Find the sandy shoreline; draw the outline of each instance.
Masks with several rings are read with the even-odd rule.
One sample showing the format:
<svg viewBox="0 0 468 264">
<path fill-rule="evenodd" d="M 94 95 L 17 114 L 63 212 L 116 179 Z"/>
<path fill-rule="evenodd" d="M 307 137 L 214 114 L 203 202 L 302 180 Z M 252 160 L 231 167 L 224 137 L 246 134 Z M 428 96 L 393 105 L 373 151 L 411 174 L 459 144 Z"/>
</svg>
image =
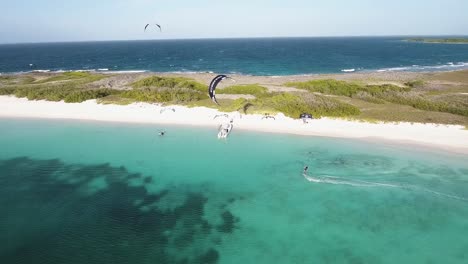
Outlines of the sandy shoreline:
<svg viewBox="0 0 468 264">
<path fill-rule="evenodd" d="M 429 124 L 391 123 L 369 123 L 326 118 L 314 120 L 305 125 L 301 120 L 295 120 L 280 114 L 276 116 L 276 120 L 268 119 L 262 119 L 261 115 L 240 115 L 236 112 L 229 115 L 234 118 L 235 129 L 312 136 L 364 139 L 380 139 L 397 144 L 412 144 L 441 149 L 451 152 L 468 154 L 468 130 L 461 126 Z M 155 104 L 139 103 L 124 106 L 120 105 L 107 105 L 99 104 L 92 100 L 81 103 L 72 104 L 61 102 L 35 101 L 8 96 L 0 96 L 0 117 L 7 118 L 28 118 L 69 119 L 114 122 L 186 125 L 193 126 L 209 126 L 216 130 L 221 123 L 230 121 L 222 117 L 214 119 L 220 112 L 216 110 L 203 107 L 191 108 L 180 106 L 163 107 Z M 164 108 L 169 109 L 173 108 L 175 112 L 171 110 L 160 112 Z"/>
</svg>

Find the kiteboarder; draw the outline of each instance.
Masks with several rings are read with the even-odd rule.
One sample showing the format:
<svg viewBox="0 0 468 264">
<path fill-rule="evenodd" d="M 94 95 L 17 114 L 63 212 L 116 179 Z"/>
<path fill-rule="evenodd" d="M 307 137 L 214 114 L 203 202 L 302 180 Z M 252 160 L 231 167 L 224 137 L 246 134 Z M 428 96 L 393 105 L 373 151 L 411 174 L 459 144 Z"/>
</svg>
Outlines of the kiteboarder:
<svg viewBox="0 0 468 264">
<path fill-rule="evenodd" d="M 303 172 L 303 174 L 306 174 L 308 170 L 309 167 L 307 166 L 305 166 Z"/>
</svg>

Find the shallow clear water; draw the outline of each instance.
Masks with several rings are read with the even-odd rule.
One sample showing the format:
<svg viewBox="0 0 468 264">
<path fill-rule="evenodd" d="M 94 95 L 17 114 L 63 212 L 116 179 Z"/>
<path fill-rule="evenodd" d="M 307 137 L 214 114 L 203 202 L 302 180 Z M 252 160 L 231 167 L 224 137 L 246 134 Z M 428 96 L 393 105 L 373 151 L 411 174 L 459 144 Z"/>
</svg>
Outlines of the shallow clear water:
<svg viewBox="0 0 468 264">
<path fill-rule="evenodd" d="M 435 71 L 464 69 L 468 68 L 468 45 L 419 43 L 403 41 L 402 37 L 349 37 L 327 38 L 275 38 L 253 39 L 211 39 L 189 40 L 90 42 L 67 43 L 45 43 L 0 45 L 0 72 L 25 72 L 35 70 L 89 70 L 106 69 L 110 71 L 129 71 L 141 70 L 161 72 L 198 72 L 237 73 L 255 75 L 281 75 L 323 73 L 337 73 L 347 69 L 354 69 L 358 71 L 390 70 L 403 71 Z"/>
<path fill-rule="evenodd" d="M 348 140 L 268 134 L 234 131 L 227 141 L 216 139 L 216 128 L 164 127 L 169 132 L 163 137 L 157 137 L 158 126 L 62 121 L 0 119 L 0 263 L 306 263 L 467 263 L 468 256 L 468 157 L 433 151 Z M 309 182 L 302 174 L 302 167 L 309 164 L 309 176 L 322 182 Z"/>
</svg>

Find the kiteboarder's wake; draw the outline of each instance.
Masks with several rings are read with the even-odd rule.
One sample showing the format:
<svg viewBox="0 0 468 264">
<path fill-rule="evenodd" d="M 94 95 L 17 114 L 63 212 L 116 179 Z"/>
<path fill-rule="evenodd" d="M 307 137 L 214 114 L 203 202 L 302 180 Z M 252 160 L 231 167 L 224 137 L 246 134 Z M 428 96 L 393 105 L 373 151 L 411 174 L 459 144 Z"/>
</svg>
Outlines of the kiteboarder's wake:
<svg viewBox="0 0 468 264">
<path fill-rule="evenodd" d="M 385 183 L 372 182 L 353 179 L 346 179 L 341 177 L 337 177 L 325 175 L 313 176 L 308 176 L 306 170 L 303 173 L 304 178 L 310 182 L 319 183 L 331 184 L 336 185 L 346 185 L 356 187 L 372 187 L 395 188 L 402 189 L 410 191 L 416 191 L 429 193 L 437 196 L 464 201 L 468 202 L 468 198 L 462 197 L 455 195 L 448 194 L 435 191 L 425 188 L 412 185 L 401 184 Z"/>
<path fill-rule="evenodd" d="M 339 185 L 348 185 L 358 187 L 380 187 L 399 188 L 403 188 L 403 186 L 391 184 L 383 183 L 379 183 L 357 180 L 353 180 L 345 179 L 340 177 L 336 177 L 324 175 L 316 176 L 313 177 L 308 175 L 305 172 L 303 175 L 305 179 L 306 179 L 310 182 L 321 183 L 325 183 Z"/>
</svg>

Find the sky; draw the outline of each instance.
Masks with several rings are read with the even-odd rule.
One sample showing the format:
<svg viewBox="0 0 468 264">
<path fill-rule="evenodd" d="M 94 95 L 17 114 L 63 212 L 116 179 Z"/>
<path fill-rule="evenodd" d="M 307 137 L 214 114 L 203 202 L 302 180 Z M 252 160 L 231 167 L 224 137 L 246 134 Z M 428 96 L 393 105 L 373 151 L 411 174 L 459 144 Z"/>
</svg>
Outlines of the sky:
<svg viewBox="0 0 468 264">
<path fill-rule="evenodd" d="M 441 35 L 468 35 L 468 0 L 323 0 L 233 0 L 229 1 L 211 0 L 64 0 L 0 0 L 0 43 L 42 42 L 109 40 L 170 39 L 193 38 L 281 37 L 336 36 Z M 144 26 L 148 23 L 159 23 L 163 28 L 163 32 L 157 32 L 155 27 L 144 32 Z"/>
</svg>

